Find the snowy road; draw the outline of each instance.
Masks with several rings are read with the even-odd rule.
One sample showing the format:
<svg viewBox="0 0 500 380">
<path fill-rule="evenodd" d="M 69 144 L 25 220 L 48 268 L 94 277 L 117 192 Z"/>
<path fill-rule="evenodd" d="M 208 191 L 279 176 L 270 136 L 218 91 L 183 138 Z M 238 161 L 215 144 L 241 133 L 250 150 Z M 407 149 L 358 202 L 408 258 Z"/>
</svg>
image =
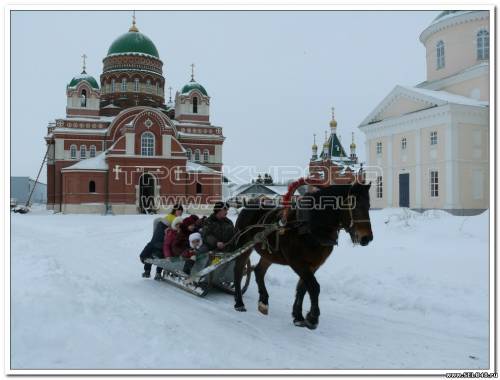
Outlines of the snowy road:
<svg viewBox="0 0 500 380">
<path fill-rule="evenodd" d="M 202 299 L 165 284 L 141 277 L 142 268 L 137 256 L 151 234 L 152 216 L 52 215 L 43 210 L 24 215 L 12 214 L 11 287 L 11 369 L 233 369 L 259 368 L 268 369 L 406 369 L 489 368 L 488 273 L 488 213 L 475 217 L 454 217 L 442 212 L 430 212 L 423 215 L 393 209 L 372 212 L 374 240 L 368 247 L 353 247 L 347 235 L 343 233 L 333 255 L 319 271 L 321 318 L 316 331 L 293 327 L 290 314 L 297 277 L 289 268 L 272 266 L 266 277 L 270 298 L 270 315 L 260 315 L 256 309 L 258 294 L 254 279 L 244 298 L 248 313 L 234 312 L 232 297 L 214 290 Z"/>
</svg>

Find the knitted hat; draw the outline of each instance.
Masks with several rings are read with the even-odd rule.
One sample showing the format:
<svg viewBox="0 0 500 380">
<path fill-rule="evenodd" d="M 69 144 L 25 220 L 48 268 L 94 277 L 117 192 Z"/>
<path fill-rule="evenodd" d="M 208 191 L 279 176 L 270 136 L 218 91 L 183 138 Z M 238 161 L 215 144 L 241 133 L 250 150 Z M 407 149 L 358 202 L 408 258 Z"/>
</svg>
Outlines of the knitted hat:
<svg viewBox="0 0 500 380">
<path fill-rule="evenodd" d="M 173 220 L 171 224 L 171 228 L 176 229 L 177 229 L 178 225 L 180 225 L 182 223 L 183 219 L 180 215 L 179 217 L 177 217 Z"/>
<path fill-rule="evenodd" d="M 194 241 L 195 240 L 201 240 L 202 238 L 200 233 L 196 232 L 189 235 L 189 241 L 190 243 Z"/>
<path fill-rule="evenodd" d="M 182 227 L 186 227 L 186 228 L 190 225 L 195 224 L 199 218 L 195 215 L 192 215 L 186 218 L 182 221 Z"/>
</svg>

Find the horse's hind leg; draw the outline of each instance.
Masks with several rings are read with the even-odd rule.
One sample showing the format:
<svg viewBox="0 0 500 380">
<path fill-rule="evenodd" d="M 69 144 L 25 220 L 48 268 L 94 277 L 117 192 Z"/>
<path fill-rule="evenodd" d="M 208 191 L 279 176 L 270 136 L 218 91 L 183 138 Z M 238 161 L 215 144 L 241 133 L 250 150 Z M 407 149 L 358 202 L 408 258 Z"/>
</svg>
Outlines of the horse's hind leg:
<svg viewBox="0 0 500 380">
<path fill-rule="evenodd" d="M 235 261 L 234 271 L 235 299 L 235 304 L 234 306 L 235 310 L 243 312 L 246 311 L 242 298 L 241 283 L 243 272 L 246 262 L 252 251 L 252 248 L 240 255 Z"/>
<path fill-rule="evenodd" d="M 268 261 L 261 257 L 261 258 L 254 270 L 256 281 L 258 286 L 259 294 L 258 310 L 263 314 L 267 315 L 269 306 L 268 307 L 268 302 L 269 296 L 265 285 L 264 278 L 267 270 L 272 263 Z"/>
<path fill-rule="evenodd" d="M 295 302 L 294 300 L 292 315 L 294 319 L 293 323 L 297 326 L 305 326 L 305 320 L 302 313 L 303 301 L 305 294 L 307 290 L 304 282 L 300 277 L 297 284 L 296 291 Z"/>
<path fill-rule="evenodd" d="M 319 300 L 320 286 L 315 277 L 313 273 L 307 272 L 303 278 L 305 284 L 310 297 L 311 305 L 310 311 L 306 314 L 306 326 L 311 329 L 315 329 L 319 322 L 320 311 L 319 306 Z"/>
</svg>

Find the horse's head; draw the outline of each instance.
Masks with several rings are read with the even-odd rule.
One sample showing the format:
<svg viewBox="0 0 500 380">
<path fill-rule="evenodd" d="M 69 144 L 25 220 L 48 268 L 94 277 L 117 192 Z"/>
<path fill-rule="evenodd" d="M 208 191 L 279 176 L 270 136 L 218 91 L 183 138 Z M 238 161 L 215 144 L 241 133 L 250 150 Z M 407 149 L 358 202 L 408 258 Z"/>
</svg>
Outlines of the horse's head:
<svg viewBox="0 0 500 380">
<path fill-rule="evenodd" d="M 370 184 L 356 182 L 355 184 L 336 184 L 321 189 L 315 192 L 306 194 L 304 201 L 313 205 L 310 223 L 315 229 L 330 230 L 336 230 L 343 229 L 350 234 L 353 243 L 365 246 L 373 239 L 369 214 L 370 203 L 369 196 L 369 192 Z"/>
<path fill-rule="evenodd" d="M 368 245 L 373 238 L 369 213 L 370 204 L 369 191 L 371 184 L 367 184 L 355 182 L 350 188 L 347 194 L 348 198 L 346 207 L 342 207 L 342 216 L 344 220 L 344 229 L 350 234 L 352 242 L 364 246 Z"/>
</svg>

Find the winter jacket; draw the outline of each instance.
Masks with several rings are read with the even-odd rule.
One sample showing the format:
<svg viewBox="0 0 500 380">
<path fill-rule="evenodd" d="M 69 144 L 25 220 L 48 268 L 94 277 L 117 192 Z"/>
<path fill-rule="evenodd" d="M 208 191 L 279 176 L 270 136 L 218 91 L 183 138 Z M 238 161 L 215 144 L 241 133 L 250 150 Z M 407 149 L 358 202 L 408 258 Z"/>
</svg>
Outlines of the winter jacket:
<svg viewBox="0 0 500 380">
<path fill-rule="evenodd" d="M 165 258 L 167 258 L 175 256 L 173 252 L 172 251 L 172 247 L 173 243 L 175 240 L 177 235 L 177 231 L 171 228 L 167 228 L 165 231 L 165 237 L 163 245 L 163 253 Z"/>
<path fill-rule="evenodd" d="M 194 232 L 198 232 L 199 227 L 195 225 L 195 229 L 191 232 L 188 228 L 189 225 L 196 224 L 199 218 L 195 215 L 191 215 L 193 216 L 188 217 L 183 221 L 179 227 L 179 230 L 173 243 L 171 247 L 172 254 L 175 256 L 179 256 L 190 257 L 186 255 L 186 251 L 190 250 L 189 239 L 189 235 Z"/>
<path fill-rule="evenodd" d="M 234 233 L 234 224 L 230 219 L 226 218 L 220 219 L 222 220 L 216 218 L 215 214 L 212 214 L 205 222 L 202 231 L 202 235 L 204 244 L 211 250 L 217 250 L 217 242 L 221 242 L 226 243 L 233 237 Z M 227 247 L 223 249 L 227 251 Z"/>
</svg>

